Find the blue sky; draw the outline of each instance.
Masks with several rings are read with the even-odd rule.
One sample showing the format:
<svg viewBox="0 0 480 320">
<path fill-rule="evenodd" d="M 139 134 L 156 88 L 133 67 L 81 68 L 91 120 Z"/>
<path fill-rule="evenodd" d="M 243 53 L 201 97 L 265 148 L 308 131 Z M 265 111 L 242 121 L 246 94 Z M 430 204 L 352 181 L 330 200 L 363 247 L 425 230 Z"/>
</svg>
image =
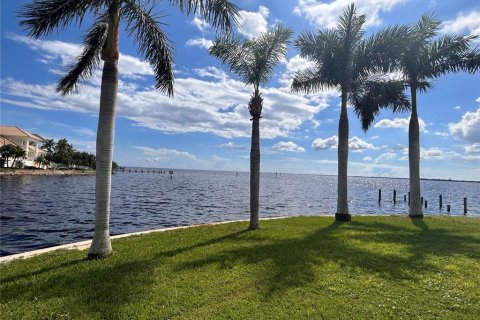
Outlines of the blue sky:
<svg viewBox="0 0 480 320">
<path fill-rule="evenodd" d="M 120 81 L 118 98 L 114 158 L 120 165 L 133 166 L 248 171 L 251 124 L 247 105 L 252 88 L 244 86 L 207 52 L 207 47 L 215 37 L 214 29 L 197 17 L 183 15 L 175 8 L 162 1 L 157 11 L 164 15 L 165 30 L 175 45 L 175 65 L 176 71 L 175 96 L 172 100 L 153 90 L 154 81 L 150 67 L 139 56 L 133 43 L 122 29 L 120 39 L 121 56 L 119 63 Z M 17 13 L 20 7 L 29 1 L 1 1 L 1 125 L 14 125 L 53 139 L 67 138 L 77 149 L 94 152 L 99 96 L 100 72 L 82 85 L 77 93 L 63 98 L 54 92 L 55 83 L 80 50 L 81 37 L 91 20 L 87 19 L 80 28 L 75 26 L 38 40 L 29 39 L 18 23 Z M 288 87 L 295 71 L 308 65 L 291 46 L 285 60 L 278 67 L 271 82 L 263 88 L 264 104 L 261 132 L 262 171 L 304 173 L 336 174 L 336 139 L 339 110 L 338 92 L 328 91 L 308 96 L 290 93 Z M 421 177 L 480 180 L 480 76 L 460 73 L 446 76 L 434 81 L 433 89 L 419 96 L 419 115 L 421 119 Z M 408 115 L 383 111 L 367 134 L 363 132 L 356 117 L 350 108 L 350 144 L 349 175 L 408 177 L 407 131 Z M 434 12 L 442 22 L 441 33 L 460 34 L 480 33 L 480 3 L 475 0 L 438 1 L 430 0 L 360 0 L 355 2 L 359 13 L 367 13 L 366 34 L 370 34 L 384 27 L 400 23 L 415 23 L 423 13 Z M 235 2 L 243 9 L 241 25 L 237 32 L 249 38 L 265 30 L 277 21 L 282 21 L 295 30 L 295 39 L 301 31 L 335 26 L 337 18 L 350 1 L 288 0 L 249 0 Z"/>
</svg>

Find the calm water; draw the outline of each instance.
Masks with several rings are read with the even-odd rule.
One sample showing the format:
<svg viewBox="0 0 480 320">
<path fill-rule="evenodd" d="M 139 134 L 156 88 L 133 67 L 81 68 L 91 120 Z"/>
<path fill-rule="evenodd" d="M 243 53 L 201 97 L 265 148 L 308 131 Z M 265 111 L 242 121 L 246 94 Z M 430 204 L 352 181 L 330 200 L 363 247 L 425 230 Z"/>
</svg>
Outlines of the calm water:
<svg viewBox="0 0 480 320">
<path fill-rule="evenodd" d="M 149 173 L 118 173 L 113 176 L 111 216 L 111 235 L 175 226 L 249 218 L 249 173 L 243 173 L 203 171 L 176 170 L 171 180 L 169 174 Z M 10 176 L 0 178 L 1 236 L 1 256 L 92 238 L 94 222 L 94 176 Z M 295 215 L 317 215 L 334 213 L 336 201 L 336 176 L 281 174 L 277 175 L 268 173 L 261 175 L 260 215 L 264 217 Z M 409 210 L 402 197 L 408 192 L 408 179 L 350 177 L 349 181 L 350 209 L 353 214 L 406 214 Z M 468 197 L 469 214 L 480 216 L 480 183 L 444 181 L 422 181 L 423 195 L 429 204 L 426 214 L 446 214 L 446 205 L 451 204 L 451 215 L 463 215 L 463 198 Z M 438 210 L 438 194 L 443 194 L 444 209 Z M 382 205 L 377 205 L 378 188 L 382 188 Z M 392 204 L 393 189 L 397 189 L 397 205 Z"/>
</svg>

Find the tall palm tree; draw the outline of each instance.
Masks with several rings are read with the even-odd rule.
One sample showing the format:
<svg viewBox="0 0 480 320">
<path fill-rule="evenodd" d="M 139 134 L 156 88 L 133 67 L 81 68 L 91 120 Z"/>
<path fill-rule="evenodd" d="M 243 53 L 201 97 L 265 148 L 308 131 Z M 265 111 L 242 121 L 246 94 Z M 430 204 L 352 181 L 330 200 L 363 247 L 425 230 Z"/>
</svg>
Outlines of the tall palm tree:
<svg viewBox="0 0 480 320">
<path fill-rule="evenodd" d="M 400 72 L 402 82 L 405 88 L 410 88 L 411 104 L 407 106 L 411 113 L 409 127 L 409 162 L 410 198 L 409 217 L 423 217 L 420 183 L 420 153 L 419 126 L 417 104 L 417 93 L 425 92 L 432 87 L 431 81 L 445 74 L 462 71 L 473 73 L 478 71 L 480 67 L 480 56 L 478 48 L 471 50 L 468 45 L 478 36 L 456 36 L 446 35 L 436 40 L 441 22 L 437 20 L 431 15 L 423 15 L 415 25 L 409 27 L 405 37 L 400 40 L 401 44 L 400 48 L 395 54 L 398 58 L 397 68 Z M 362 125 L 366 131 L 380 110 L 379 105 L 363 106 L 356 110 L 363 120 Z M 368 101 L 368 94 L 360 98 Z"/>
<path fill-rule="evenodd" d="M 93 15 L 94 19 L 83 40 L 83 52 L 79 55 L 67 74 L 58 82 L 57 91 L 65 95 L 75 90 L 80 81 L 90 77 L 103 59 L 99 115 L 96 146 L 96 194 L 95 229 L 88 257 L 104 257 L 110 255 L 112 251 L 109 233 L 109 219 L 115 110 L 118 83 L 119 35 L 120 22 L 125 22 L 125 29 L 128 35 L 133 36 L 140 52 L 153 68 L 155 74 L 156 88 L 169 96 L 173 96 L 173 84 L 174 80 L 173 69 L 172 44 L 161 28 L 161 16 L 151 13 L 159 1 L 151 0 L 35 0 L 20 11 L 21 23 L 28 31 L 29 35 L 35 38 L 50 34 L 53 30 L 65 28 L 73 23 L 80 25 L 88 14 Z M 230 30 L 235 21 L 239 9 L 228 0 L 169 0 L 168 2 L 187 14 L 197 14 L 215 28 Z"/>
<path fill-rule="evenodd" d="M 263 103 L 263 98 L 261 97 L 260 86 L 269 81 L 274 70 L 280 60 L 285 56 L 290 39 L 293 33 L 291 29 L 282 24 L 278 24 L 267 32 L 253 39 L 242 39 L 229 35 L 225 35 L 216 39 L 215 43 L 209 50 L 210 54 L 218 58 L 229 67 L 232 72 L 241 78 L 246 85 L 252 85 L 254 90 L 248 105 L 249 111 L 252 118 L 252 130 L 250 160 L 250 221 L 249 230 L 259 229 L 259 200 L 260 166 L 260 136 L 259 129 Z"/>
<path fill-rule="evenodd" d="M 371 84 L 378 83 L 372 75 L 390 70 L 393 63 L 390 59 L 391 54 L 397 50 L 396 40 L 405 32 L 405 27 L 394 27 L 386 29 L 365 40 L 363 26 L 365 22 L 365 16 L 357 14 L 353 3 L 345 9 L 343 14 L 339 19 L 338 26 L 334 29 L 319 30 L 315 33 L 307 31 L 302 33 L 295 42 L 301 56 L 315 62 L 315 66 L 296 73 L 291 88 L 293 92 L 303 92 L 308 94 L 333 87 L 341 92 L 341 107 L 338 131 L 338 179 L 336 221 L 351 221 L 348 206 L 348 190 L 347 179 L 349 145 L 349 125 L 347 113 L 347 101 L 355 103 L 355 95 L 367 81 Z M 392 85 L 387 81 L 381 81 L 389 85 L 391 93 L 396 93 L 393 102 L 387 99 L 376 103 L 389 103 L 398 104 L 398 99 L 402 100 L 401 93 L 397 85 Z"/>
</svg>

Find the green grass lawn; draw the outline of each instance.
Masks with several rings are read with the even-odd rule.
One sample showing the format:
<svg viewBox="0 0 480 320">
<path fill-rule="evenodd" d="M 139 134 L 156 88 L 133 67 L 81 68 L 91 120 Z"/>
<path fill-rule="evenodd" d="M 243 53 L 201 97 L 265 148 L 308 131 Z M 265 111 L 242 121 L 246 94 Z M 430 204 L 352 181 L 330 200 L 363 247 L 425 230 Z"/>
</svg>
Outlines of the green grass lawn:
<svg viewBox="0 0 480 320">
<path fill-rule="evenodd" d="M 244 231 L 249 223 L 235 223 L 186 229 L 113 240 L 114 255 L 106 259 L 86 260 L 86 251 L 60 251 L 10 263 L 0 267 L 0 316 L 4 319 L 480 319 L 480 219 L 460 217 L 429 217 L 416 221 L 405 217 L 354 217 L 351 223 L 336 223 L 332 217 L 306 217 L 261 221 L 262 230 Z"/>
</svg>

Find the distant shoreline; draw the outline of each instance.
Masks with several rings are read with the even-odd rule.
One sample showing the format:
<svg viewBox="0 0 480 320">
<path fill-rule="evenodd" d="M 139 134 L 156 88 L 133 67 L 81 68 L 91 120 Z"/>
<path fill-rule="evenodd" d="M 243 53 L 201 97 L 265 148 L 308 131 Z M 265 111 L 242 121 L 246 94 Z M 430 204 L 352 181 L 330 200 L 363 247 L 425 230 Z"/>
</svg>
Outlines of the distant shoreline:
<svg viewBox="0 0 480 320">
<path fill-rule="evenodd" d="M 94 170 L 62 170 L 44 169 L 46 170 L 38 169 L 18 169 L 0 168 L 0 176 L 51 176 L 56 175 L 54 176 L 77 175 L 94 175 L 96 171 Z"/>
</svg>

